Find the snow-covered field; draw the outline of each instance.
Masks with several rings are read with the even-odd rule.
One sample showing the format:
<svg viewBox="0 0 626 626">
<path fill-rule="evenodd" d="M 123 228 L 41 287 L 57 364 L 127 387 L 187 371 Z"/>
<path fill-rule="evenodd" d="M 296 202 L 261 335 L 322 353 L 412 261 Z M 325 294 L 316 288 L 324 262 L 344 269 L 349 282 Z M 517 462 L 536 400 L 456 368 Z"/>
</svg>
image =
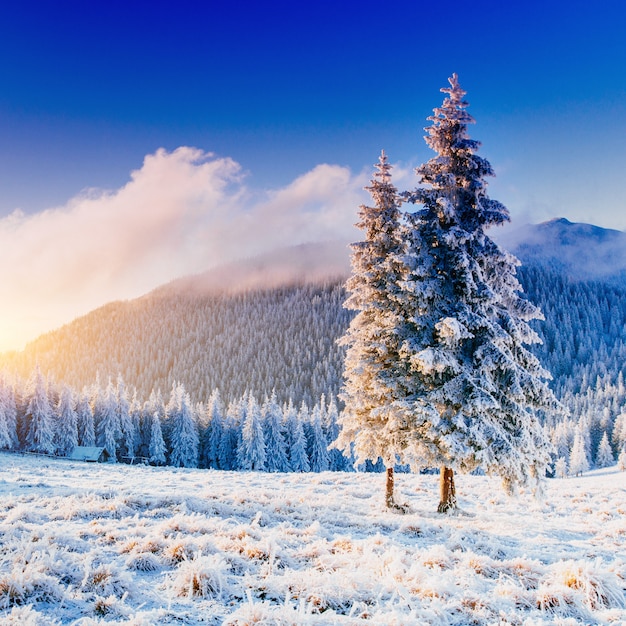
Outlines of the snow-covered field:
<svg viewBox="0 0 626 626">
<path fill-rule="evenodd" d="M 538 503 L 528 494 L 508 499 L 494 479 L 459 475 L 457 485 L 464 516 L 437 516 L 437 476 L 398 475 L 399 494 L 413 509 L 404 517 L 382 509 L 383 475 L 335 473 L 278 475 L 86 464 L 0 453 L 0 623 L 29 625 L 119 623 L 151 626 L 157 624 L 442 624 L 626 624 L 626 474 L 607 469 L 581 478 L 548 481 L 544 500 Z"/>
</svg>

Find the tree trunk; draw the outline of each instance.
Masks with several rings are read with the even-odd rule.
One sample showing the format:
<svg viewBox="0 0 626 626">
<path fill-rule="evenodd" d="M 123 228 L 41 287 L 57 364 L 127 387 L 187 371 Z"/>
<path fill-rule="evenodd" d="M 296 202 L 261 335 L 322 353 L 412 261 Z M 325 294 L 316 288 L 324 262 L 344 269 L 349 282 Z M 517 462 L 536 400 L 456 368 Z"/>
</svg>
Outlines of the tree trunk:
<svg viewBox="0 0 626 626">
<path fill-rule="evenodd" d="M 394 468 L 389 466 L 386 470 L 386 493 L 385 500 L 387 508 L 395 508 L 394 487 Z"/>
<path fill-rule="evenodd" d="M 447 513 L 457 509 L 457 504 L 455 492 L 454 477 L 453 469 L 443 466 L 440 470 L 440 502 L 438 508 L 438 513 Z"/>
</svg>

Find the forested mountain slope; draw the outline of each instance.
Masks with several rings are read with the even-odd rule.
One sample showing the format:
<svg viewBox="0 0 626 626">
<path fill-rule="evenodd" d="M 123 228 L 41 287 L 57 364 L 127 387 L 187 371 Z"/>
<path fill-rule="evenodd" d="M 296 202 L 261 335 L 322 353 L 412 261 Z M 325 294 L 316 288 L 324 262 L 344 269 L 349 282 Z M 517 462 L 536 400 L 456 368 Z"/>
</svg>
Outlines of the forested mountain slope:
<svg viewBox="0 0 626 626">
<path fill-rule="evenodd" d="M 253 289 L 236 293 L 192 294 L 171 290 L 161 290 L 134 301 L 111 303 L 31 343 L 25 351 L 4 360 L 26 378 L 38 362 L 43 372 L 50 372 L 56 380 L 66 382 L 78 389 L 93 382 L 98 374 L 103 381 L 120 373 L 129 386 L 136 387 L 140 396 L 147 397 L 153 388 L 167 392 L 175 381 L 182 382 L 194 401 L 206 401 L 214 388 L 218 387 L 225 399 L 240 397 L 247 389 L 261 398 L 275 387 L 279 400 L 306 401 L 310 406 L 324 393 L 336 392 L 341 375 L 342 352 L 335 342 L 348 323 L 348 313 L 341 308 L 344 296 L 342 282 L 336 280 L 328 283 L 293 285 L 268 289 Z"/>
<path fill-rule="evenodd" d="M 347 269 L 347 250 L 334 244 L 305 246 L 171 283 L 137 300 L 111 303 L 29 344 L 23 352 L 2 356 L 1 364 L 27 377 L 37 363 L 56 380 L 79 388 L 94 381 L 98 373 L 102 381 L 121 373 L 128 386 L 135 386 L 145 398 L 153 388 L 168 391 L 175 380 L 183 383 L 195 401 L 204 401 L 217 386 L 225 399 L 238 397 L 248 390 L 261 397 L 275 388 L 279 399 L 314 404 L 322 393 L 335 394 L 340 386 L 343 352 L 335 343 L 348 324 L 351 314 L 342 308 L 344 279 Z M 531 228 L 511 248 L 525 263 L 518 272 L 529 298 L 541 307 L 547 320 L 536 325 L 545 342 L 535 349 L 554 376 L 554 389 L 572 405 L 574 393 L 578 407 L 598 404 L 589 395 L 602 396 L 615 416 L 626 399 L 617 380 L 626 368 L 626 282 L 620 275 L 619 253 L 624 233 L 556 220 Z M 616 259 L 612 273 L 607 271 L 608 258 Z M 605 241 L 611 251 L 607 258 L 601 242 Z M 555 264 L 562 249 L 564 262 Z"/>
</svg>

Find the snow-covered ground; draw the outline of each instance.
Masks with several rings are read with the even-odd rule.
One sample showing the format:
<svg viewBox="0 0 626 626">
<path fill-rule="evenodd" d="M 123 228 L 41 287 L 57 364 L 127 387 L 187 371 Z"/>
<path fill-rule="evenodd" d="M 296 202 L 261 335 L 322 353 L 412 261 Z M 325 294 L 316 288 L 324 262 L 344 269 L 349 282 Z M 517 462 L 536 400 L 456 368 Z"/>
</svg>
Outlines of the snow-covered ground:
<svg viewBox="0 0 626 626">
<path fill-rule="evenodd" d="M 384 511 L 382 505 L 383 475 L 366 474 L 263 474 L 88 464 L 0 453 L 0 624 L 94 624 L 102 622 L 152 626 L 156 624 L 442 624 L 626 624 L 626 474 L 607 469 L 583 477 L 547 481 L 545 498 L 538 503 L 529 493 L 508 499 L 494 479 L 459 475 L 456 486 L 464 516 L 437 516 L 437 476 L 398 475 L 399 500 L 409 502 L 412 512 L 403 516 Z"/>
</svg>

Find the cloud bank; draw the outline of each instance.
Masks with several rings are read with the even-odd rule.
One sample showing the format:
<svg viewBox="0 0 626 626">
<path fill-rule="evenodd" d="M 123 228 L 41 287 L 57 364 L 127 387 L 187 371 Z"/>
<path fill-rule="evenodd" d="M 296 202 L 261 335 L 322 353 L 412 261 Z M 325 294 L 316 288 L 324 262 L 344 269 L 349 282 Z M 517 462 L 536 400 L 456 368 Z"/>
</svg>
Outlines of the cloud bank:
<svg viewBox="0 0 626 626">
<path fill-rule="evenodd" d="M 136 297 L 172 279 L 241 258 L 257 255 L 280 247 L 318 241 L 339 240 L 351 241 L 359 237 L 353 227 L 358 205 L 368 200 L 363 188 L 369 177 L 366 173 L 354 175 L 345 167 L 321 164 L 281 189 L 260 192 L 247 188 L 241 168 L 235 161 L 183 146 L 170 153 L 162 149 L 146 157 L 141 168 L 131 173 L 130 181 L 116 192 L 88 191 L 61 206 L 31 216 L 16 212 L 0 221 L 0 265 L 3 275 L 0 285 L 0 350 L 18 349 L 33 338 L 109 301 Z"/>
</svg>

